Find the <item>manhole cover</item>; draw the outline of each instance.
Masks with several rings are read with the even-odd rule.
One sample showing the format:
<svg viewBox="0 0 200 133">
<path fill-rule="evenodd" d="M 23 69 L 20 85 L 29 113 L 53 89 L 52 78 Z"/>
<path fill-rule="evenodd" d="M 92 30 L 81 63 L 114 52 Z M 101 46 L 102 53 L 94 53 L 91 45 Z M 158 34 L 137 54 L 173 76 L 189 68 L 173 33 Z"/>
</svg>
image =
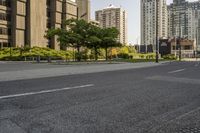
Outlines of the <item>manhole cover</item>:
<svg viewBox="0 0 200 133">
<path fill-rule="evenodd" d="M 200 128 L 183 128 L 179 130 L 178 133 L 200 133 Z"/>
</svg>

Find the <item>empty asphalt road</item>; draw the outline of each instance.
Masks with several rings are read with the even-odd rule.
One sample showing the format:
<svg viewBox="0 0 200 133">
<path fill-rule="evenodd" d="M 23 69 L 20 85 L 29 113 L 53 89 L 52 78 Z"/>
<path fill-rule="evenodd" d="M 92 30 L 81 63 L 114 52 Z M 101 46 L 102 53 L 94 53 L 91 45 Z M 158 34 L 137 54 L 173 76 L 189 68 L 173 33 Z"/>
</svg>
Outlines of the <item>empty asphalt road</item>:
<svg viewBox="0 0 200 133">
<path fill-rule="evenodd" d="M 174 62 L 152 67 L 140 68 L 132 68 L 124 70 L 120 70 L 101 72 L 96 72 L 85 74 L 64 75 L 60 76 L 29 79 L 24 79 L 0 82 L 0 133 L 200 133 L 200 62 Z"/>
</svg>

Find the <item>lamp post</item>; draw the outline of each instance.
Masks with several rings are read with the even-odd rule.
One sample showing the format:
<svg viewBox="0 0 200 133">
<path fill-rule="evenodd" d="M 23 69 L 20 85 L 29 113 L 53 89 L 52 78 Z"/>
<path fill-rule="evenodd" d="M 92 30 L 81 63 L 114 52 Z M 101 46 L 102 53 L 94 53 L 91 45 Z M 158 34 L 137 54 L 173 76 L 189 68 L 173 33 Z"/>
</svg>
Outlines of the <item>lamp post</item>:
<svg viewBox="0 0 200 133">
<path fill-rule="evenodd" d="M 181 43 L 181 39 L 183 35 L 182 31 L 181 20 L 181 16 L 184 15 L 184 22 L 185 20 L 185 14 L 186 13 L 183 12 L 179 13 L 179 39 L 178 43 L 179 41 L 178 47 L 179 45 L 179 61 L 181 61 L 182 57 L 182 52 Z"/>
<path fill-rule="evenodd" d="M 156 16 L 156 23 L 155 21 L 156 27 L 156 33 L 155 31 L 156 37 L 156 63 L 159 63 L 159 53 L 158 46 L 159 48 L 158 44 L 159 46 L 158 41 L 159 41 L 158 38 L 158 1 L 160 0 L 156 0 L 155 6 L 156 4 L 156 11 L 155 9 L 156 13 L 155 18 Z"/>
<path fill-rule="evenodd" d="M 198 31 L 199 27 L 197 27 L 196 32 L 196 49 L 195 56 L 197 61 L 198 51 L 198 40 L 199 42 L 198 37 Z"/>
</svg>

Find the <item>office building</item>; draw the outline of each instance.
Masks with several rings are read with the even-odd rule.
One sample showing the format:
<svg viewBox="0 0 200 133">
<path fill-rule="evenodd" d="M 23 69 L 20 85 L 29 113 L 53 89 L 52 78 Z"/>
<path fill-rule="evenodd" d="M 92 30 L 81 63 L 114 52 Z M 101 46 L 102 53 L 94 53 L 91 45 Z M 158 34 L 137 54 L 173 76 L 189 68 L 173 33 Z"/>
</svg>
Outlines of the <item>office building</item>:
<svg viewBox="0 0 200 133">
<path fill-rule="evenodd" d="M 22 47 L 26 46 L 35 47 L 33 46 L 41 47 L 49 47 L 55 49 L 61 49 L 57 41 L 56 37 L 48 39 L 44 38 L 45 33 L 48 29 L 53 28 L 61 28 L 63 20 L 73 18 L 77 18 L 77 4 L 75 0 L 0 0 L 0 44 L 1 48 L 4 47 Z M 84 4 L 81 6 L 85 6 Z"/>
<path fill-rule="evenodd" d="M 168 20 L 166 0 L 158 0 L 156 4 L 156 0 L 141 0 L 141 44 L 144 45 L 148 46 L 149 45 L 153 45 L 153 49 L 155 52 L 156 46 L 156 23 L 158 26 L 158 37 L 161 38 L 167 38 L 168 27 L 167 26 Z"/>
<path fill-rule="evenodd" d="M 110 6 L 104 9 L 96 11 L 95 13 L 95 17 L 96 21 L 99 21 L 101 27 L 105 28 L 109 28 L 114 27 L 118 29 L 120 33 L 118 40 L 120 42 L 123 44 L 127 44 L 128 43 L 127 32 L 127 15 L 126 11 L 121 8 L 116 7 L 112 5 L 110 5 Z"/>
<path fill-rule="evenodd" d="M 77 0 L 78 11 L 78 15 L 79 19 L 83 19 L 87 21 L 88 22 L 89 22 L 91 18 L 89 17 L 91 17 L 90 12 L 91 12 L 90 9 L 91 1 L 89 0 Z"/>
</svg>

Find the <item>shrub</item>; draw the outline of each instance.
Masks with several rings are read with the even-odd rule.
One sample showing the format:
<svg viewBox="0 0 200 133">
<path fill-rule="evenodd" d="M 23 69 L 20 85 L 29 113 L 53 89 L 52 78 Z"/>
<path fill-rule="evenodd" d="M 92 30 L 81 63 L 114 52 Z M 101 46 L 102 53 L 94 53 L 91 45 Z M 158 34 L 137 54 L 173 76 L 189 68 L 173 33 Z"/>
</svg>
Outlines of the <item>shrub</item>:
<svg viewBox="0 0 200 133">
<path fill-rule="evenodd" d="M 22 59 L 22 57 L 18 56 L 4 56 L 6 57 L 2 57 L 1 60 L 4 61 L 21 61 Z"/>
<path fill-rule="evenodd" d="M 176 55 L 170 54 L 166 55 L 165 56 L 164 54 L 163 59 L 173 60 L 175 60 L 178 59 L 174 56 Z"/>
<path fill-rule="evenodd" d="M 140 55 L 140 58 L 143 59 L 146 57 L 144 55 Z"/>
<path fill-rule="evenodd" d="M 120 53 L 119 55 L 118 53 L 118 58 L 129 59 L 129 54 L 124 53 Z"/>
<path fill-rule="evenodd" d="M 146 54 L 146 59 L 155 59 L 155 55 L 153 54 L 148 54 L 147 56 Z"/>
<path fill-rule="evenodd" d="M 34 48 L 27 49 L 15 48 L 11 48 L 11 57 L 10 54 L 10 48 L 4 48 L 1 50 L 0 51 L 0 60 L 12 60 L 17 61 L 24 60 L 24 58 L 31 59 L 34 57 L 40 56 L 41 58 L 41 60 L 45 60 L 49 57 L 51 57 L 51 59 L 56 60 L 61 59 L 65 59 L 70 60 L 68 59 L 73 59 L 73 52 L 71 51 L 65 51 L 61 50 L 59 51 L 48 48 L 32 47 Z"/>
</svg>

